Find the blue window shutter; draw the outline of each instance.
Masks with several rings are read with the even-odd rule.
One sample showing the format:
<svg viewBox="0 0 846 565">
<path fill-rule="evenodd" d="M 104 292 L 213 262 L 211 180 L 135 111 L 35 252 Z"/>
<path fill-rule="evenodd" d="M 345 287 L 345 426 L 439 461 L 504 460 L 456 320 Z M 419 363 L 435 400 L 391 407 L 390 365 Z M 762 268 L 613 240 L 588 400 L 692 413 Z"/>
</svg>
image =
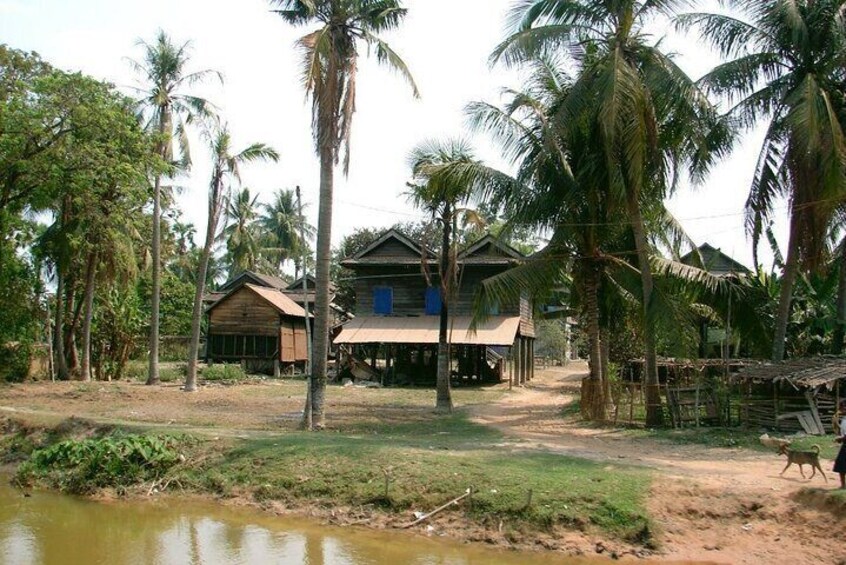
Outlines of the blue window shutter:
<svg viewBox="0 0 846 565">
<path fill-rule="evenodd" d="M 390 287 L 377 287 L 373 289 L 373 300 L 374 314 L 388 315 L 392 314 L 393 308 L 393 289 Z"/>
<path fill-rule="evenodd" d="M 491 304 L 489 308 L 488 314 L 492 316 L 499 316 L 500 314 L 500 306 L 498 301 L 496 301 Z"/>
<path fill-rule="evenodd" d="M 425 300 L 425 315 L 439 315 L 441 310 L 441 298 L 440 289 L 436 287 L 429 287 L 426 289 Z"/>
</svg>

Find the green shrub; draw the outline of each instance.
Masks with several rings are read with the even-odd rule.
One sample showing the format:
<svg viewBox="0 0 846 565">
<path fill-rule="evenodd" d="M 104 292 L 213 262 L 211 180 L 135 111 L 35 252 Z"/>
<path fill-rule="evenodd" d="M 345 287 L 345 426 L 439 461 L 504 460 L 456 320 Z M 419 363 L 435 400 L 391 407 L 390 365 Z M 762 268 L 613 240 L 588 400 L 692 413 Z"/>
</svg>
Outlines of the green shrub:
<svg viewBox="0 0 846 565">
<path fill-rule="evenodd" d="M 148 364 L 146 360 L 133 360 L 128 363 L 124 371 L 124 375 L 127 380 L 134 381 L 146 381 L 148 374 Z"/>
<path fill-rule="evenodd" d="M 86 494 L 105 487 L 125 487 L 157 478 L 180 461 L 179 440 L 173 436 L 159 435 L 118 435 L 81 440 L 68 440 L 34 451 L 30 459 L 18 469 L 18 482 L 26 485 L 42 479 L 62 491 L 76 494 Z"/>
<path fill-rule="evenodd" d="M 32 358 L 32 348 L 24 344 L 6 344 L 0 346 L 0 380 L 18 383 L 25 381 L 29 374 Z"/>
<path fill-rule="evenodd" d="M 247 378 L 246 374 L 239 364 L 216 364 L 202 369 L 202 378 L 206 381 L 218 382 L 225 381 L 240 381 Z"/>
</svg>

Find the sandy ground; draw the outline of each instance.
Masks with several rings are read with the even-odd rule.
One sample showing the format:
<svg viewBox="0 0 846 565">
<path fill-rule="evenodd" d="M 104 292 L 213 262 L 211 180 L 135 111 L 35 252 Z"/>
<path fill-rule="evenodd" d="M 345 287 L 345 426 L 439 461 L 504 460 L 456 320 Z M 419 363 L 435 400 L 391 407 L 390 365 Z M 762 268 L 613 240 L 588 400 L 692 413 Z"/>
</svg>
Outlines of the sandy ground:
<svg viewBox="0 0 846 565">
<path fill-rule="evenodd" d="M 562 408 L 573 400 L 586 368 L 578 366 L 544 371 L 528 386 L 498 402 L 471 408 L 474 420 L 498 428 L 510 438 L 509 447 L 515 449 L 539 448 L 594 460 L 645 466 L 660 473 L 649 499 L 650 510 L 661 528 L 659 535 L 667 558 L 677 560 L 702 560 L 726 563 L 790 563 L 795 564 L 846 563 L 846 520 L 819 508 L 814 496 L 798 493 L 804 487 L 834 488 L 837 483 L 829 462 L 822 462 L 830 481 L 825 483 L 819 474 L 812 480 L 802 480 L 795 467 L 780 477 L 785 459 L 772 454 L 749 451 L 674 444 L 640 439 L 634 441 L 621 430 L 585 428 L 575 420 L 561 417 Z"/>
<path fill-rule="evenodd" d="M 769 453 L 673 444 L 642 438 L 634 440 L 622 430 L 584 427 L 575 419 L 562 418 L 562 408 L 573 400 L 586 368 L 582 365 L 541 371 L 529 386 L 508 392 L 505 386 L 454 391 L 456 406 L 467 408 L 477 422 L 497 428 L 506 436 L 502 448 L 516 451 L 541 449 L 603 462 L 644 466 L 657 472 L 649 503 L 664 559 L 727 563 L 846 564 L 846 520 L 822 509 L 819 496 L 799 492 L 805 487 L 835 488 L 836 479 L 830 472 L 827 486 L 819 476 L 803 481 L 795 468 L 779 476 L 785 460 Z M 208 386 L 197 394 L 182 393 L 176 384 L 150 388 L 137 383 L 34 383 L 0 388 L 0 415 L 21 415 L 53 422 L 73 415 L 105 423 L 137 423 L 172 426 L 177 429 L 237 437 L 277 433 L 297 428 L 305 389 L 302 382 L 260 382 L 235 386 Z M 432 415 L 433 390 L 382 390 L 330 387 L 327 394 L 329 427 L 350 432 L 369 423 L 425 421 Z M 557 548 L 567 540 L 545 540 Z M 830 461 L 823 464 L 828 473 Z M 584 546 L 582 539 L 572 542 Z"/>
</svg>

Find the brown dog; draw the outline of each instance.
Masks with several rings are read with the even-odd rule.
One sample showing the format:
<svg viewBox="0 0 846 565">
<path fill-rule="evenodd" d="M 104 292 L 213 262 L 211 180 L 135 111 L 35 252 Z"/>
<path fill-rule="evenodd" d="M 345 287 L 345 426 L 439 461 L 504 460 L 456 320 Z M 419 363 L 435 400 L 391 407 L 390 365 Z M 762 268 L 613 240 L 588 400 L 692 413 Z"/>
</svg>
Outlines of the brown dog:
<svg viewBox="0 0 846 565">
<path fill-rule="evenodd" d="M 787 456 L 787 464 L 780 475 L 783 475 L 786 470 L 793 464 L 798 464 L 803 480 L 805 477 L 803 469 L 803 464 L 808 464 L 812 466 L 812 471 L 811 480 L 815 475 L 818 469 L 827 483 L 827 478 L 823 470 L 820 465 L 819 454 L 821 448 L 817 445 L 812 445 L 812 451 L 806 451 L 792 450 L 785 446 L 780 446 L 779 453 Z"/>
</svg>

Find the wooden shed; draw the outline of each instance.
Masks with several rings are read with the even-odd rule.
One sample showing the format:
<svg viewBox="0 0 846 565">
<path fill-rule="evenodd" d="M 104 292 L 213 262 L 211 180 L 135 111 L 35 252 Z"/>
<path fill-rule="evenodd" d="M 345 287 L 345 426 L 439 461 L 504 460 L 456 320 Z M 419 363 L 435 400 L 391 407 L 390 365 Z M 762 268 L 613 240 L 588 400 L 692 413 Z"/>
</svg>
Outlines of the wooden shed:
<svg viewBox="0 0 846 565">
<path fill-rule="evenodd" d="M 804 432 L 817 435 L 831 432 L 831 423 L 837 404 L 846 394 L 846 356 L 819 356 L 787 360 L 781 363 L 767 363 L 750 367 L 738 374 L 742 391 L 741 420 L 746 426 L 771 429 L 782 432 Z"/>
<path fill-rule="evenodd" d="M 307 361 L 306 318 L 305 310 L 279 290 L 247 283 L 234 287 L 221 298 L 208 307 L 208 332 L 206 358 L 208 362 L 238 362 L 248 366 L 252 370 L 267 371 Z"/>
</svg>

